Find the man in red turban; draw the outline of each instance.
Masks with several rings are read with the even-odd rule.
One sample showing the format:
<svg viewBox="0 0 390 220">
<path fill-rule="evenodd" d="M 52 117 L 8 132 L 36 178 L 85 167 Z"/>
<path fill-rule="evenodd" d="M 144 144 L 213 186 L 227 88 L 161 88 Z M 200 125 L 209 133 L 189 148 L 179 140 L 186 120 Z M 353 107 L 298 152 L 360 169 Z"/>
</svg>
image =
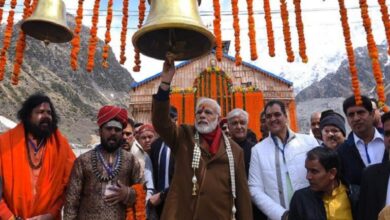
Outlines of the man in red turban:
<svg viewBox="0 0 390 220">
<path fill-rule="evenodd" d="M 115 120 L 121 123 L 124 129 L 127 125 L 127 112 L 125 109 L 115 106 L 103 106 L 99 111 L 97 118 L 97 122 L 100 128 L 104 123 L 105 123 L 112 120 Z"/>
<path fill-rule="evenodd" d="M 126 209 L 134 204 L 136 196 L 135 190 L 131 186 L 140 183 L 140 168 L 137 159 L 129 152 L 122 148 L 122 142 L 123 130 L 127 124 L 127 110 L 114 106 L 104 106 L 99 111 L 97 118 L 97 122 L 99 126 L 99 132 L 101 139 L 101 143 L 93 149 L 79 156 L 75 162 L 70 179 L 66 196 L 64 215 L 65 219 L 92 219 L 96 220 L 105 219 L 126 219 Z"/>
</svg>

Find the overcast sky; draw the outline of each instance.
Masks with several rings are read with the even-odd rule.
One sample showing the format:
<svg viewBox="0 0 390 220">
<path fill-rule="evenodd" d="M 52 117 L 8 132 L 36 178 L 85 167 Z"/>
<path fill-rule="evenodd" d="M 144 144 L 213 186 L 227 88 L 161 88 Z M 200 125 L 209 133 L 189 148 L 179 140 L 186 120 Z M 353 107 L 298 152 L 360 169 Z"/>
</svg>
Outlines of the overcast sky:
<svg viewBox="0 0 390 220">
<path fill-rule="evenodd" d="M 288 0 L 289 17 L 292 39 L 292 45 L 296 58 L 294 63 L 288 63 L 286 59 L 280 14 L 280 0 L 270 0 L 271 4 L 273 26 L 275 36 L 276 56 L 272 58 L 268 56 L 267 38 L 263 10 L 263 1 L 254 1 L 255 18 L 258 60 L 250 62 L 247 15 L 247 5 L 245 0 L 239 0 L 241 39 L 241 54 L 244 61 L 249 62 L 274 73 L 285 76 L 295 84 L 299 84 L 294 77 L 288 77 L 289 74 L 299 73 L 312 74 L 314 69 L 315 74 L 324 75 L 328 71 L 336 70 L 337 65 L 329 66 L 329 60 L 335 57 L 345 57 L 345 49 L 337 0 L 302 0 L 301 6 L 309 61 L 306 65 L 300 61 L 298 51 L 298 43 L 295 25 L 295 15 L 292 0 Z M 125 66 L 137 82 L 161 71 L 162 61 L 157 60 L 142 56 L 141 72 L 133 73 L 132 68 L 134 64 L 132 43 L 131 38 L 136 29 L 138 21 L 138 15 L 137 11 L 138 1 L 130 0 L 130 7 L 129 28 L 127 38 L 127 60 Z M 366 45 L 364 30 L 361 23 L 359 4 L 359 0 L 345 0 L 352 32 L 353 47 Z M 223 40 L 232 40 L 229 53 L 234 57 L 234 35 L 232 25 L 231 0 L 221 0 L 222 12 L 222 32 Z M 114 0 L 114 18 L 112 24 L 112 40 L 110 44 L 118 59 L 120 41 L 122 1 Z M 368 0 L 370 14 L 372 21 L 375 39 L 378 44 L 385 40 L 385 35 L 377 0 Z M 199 9 L 204 24 L 212 31 L 212 0 L 203 0 Z M 107 0 L 100 0 L 99 37 L 104 40 L 105 24 L 105 11 L 107 7 Z M 90 26 L 94 0 L 84 0 L 84 16 L 83 21 L 84 25 Z M 77 7 L 77 0 L 66 0 L 67 12 L 74 14 Z M 21 6 L 16 9 L 21 11 Z M 19 1 L 19 5 L 23 4 Z"/>
</svg>

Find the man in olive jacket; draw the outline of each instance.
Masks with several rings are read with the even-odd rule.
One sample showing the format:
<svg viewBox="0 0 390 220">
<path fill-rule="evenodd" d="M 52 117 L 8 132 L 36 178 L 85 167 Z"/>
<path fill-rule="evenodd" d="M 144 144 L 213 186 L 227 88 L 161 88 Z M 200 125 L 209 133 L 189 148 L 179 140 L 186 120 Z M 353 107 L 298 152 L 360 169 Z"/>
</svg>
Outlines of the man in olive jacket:
<svg viewBox="0 0 390 220">
<path fill-rule="evenodd" d="M 218 126 L 220 115 L 220 107 L 216 101 L 208 98 L 199 99 L 196 108 L 196 115 L 195 126 L 183 125 L 177 127 L 171 120 L 169 116 L 169 89 L 175 70 L 172 55 L 167 55 L 167 60 L 165 61 L 158 93 L 154 95 L 152 106 L 152 120 L 154 127 L 166 144 L 170 146 L 175 159 L 174 175 L 161 218 L 163 220 L 202 219 L 230 219 L 245 220 L 252 219 L 252 213 L 250 196 L 245 173 L 244 157 L 242 149 L 234 142 L 226 137 Z"/>
</svg>

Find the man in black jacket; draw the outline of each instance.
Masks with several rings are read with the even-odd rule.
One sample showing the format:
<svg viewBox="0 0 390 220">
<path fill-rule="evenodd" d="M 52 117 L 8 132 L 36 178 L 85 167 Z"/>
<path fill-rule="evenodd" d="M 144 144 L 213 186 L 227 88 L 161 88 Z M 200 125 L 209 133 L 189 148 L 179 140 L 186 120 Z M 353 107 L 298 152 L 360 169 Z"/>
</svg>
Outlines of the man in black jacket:
<svg viewBox="0 0 390 220">
<path fill-rule="evenodd" d="M 361 187 L 360 197 L 359 201 L 359 205 L 358 220 L 374 220 L 378 219 L 378 215 L 381 210 L 386 206 L 390 205 L 390 198 L 388 190 L 388 186 L 390 173 L 390 162 L 386 161 L 386 162 L 368 167 L 363 173 Z M 388 151 L 390 147 L 390 112 L 386 112 L 382 117 L 382 121 L 384 132 L 384 142 L 386 150 Z"/>
<path fill-rule="evenodd" d="M 156 192 L 150 199 L 151 204 L 155 206 L 156 208 L 157 215 L 160 216 L 162 212 L 164 204 L 165 198 L 169 190 L 169 186 L 171 182 L 173 175 L 174 163 L 174 159 L 170 149 L 163 141 L 160 137 L 152 143 L 151 148 L 150 156 L 152 161 L 153 167 L 154 187 L 155 185 Z M 172 121 L 176 123 L 178 118 L 177 109 L 171 105 L 169 114 Z"/>
<path fill-rule="evenodd" d="M 239 108 L 235 108 L 228 113 L 226 117 L 227 118 L 228 126 L 229 133 L 232 139 L 242 148 L 244 152 L 244 156 L 246 175 L 248 176 L 249 167 L 251 156 L 251 150 L 255 145 L 257 143 L 252 141 L 254 140 L 250 136 L 248 126 L 249 116 L 247 112 Z M 253 215 L 253 220 L 265 220 L 266 216 L 254 205 L 252 205 Z M 256 142 L 256 137 L 254 139 Z"/>
<path fill-rule="evenodd" d="M 317 147 L 307 152 L 307 158 L 305 162 L 305 166 L 307 170 L 307 175 L 306 177 L 310 184 L 310 186 L 297 191 L 294 194 L 291 201 L 288 219 L 291 220 L 317 220 L 336 219 L 353 220 L 353 212 L 356 202 L 356 195 L 341 181 L 340 170 L 340 161 L 336 152 L 328 148 L 321 147 Z"/>
<path fill-rule="evenodd" d="M 345 114 L 352 131 L 348 136 L 346 141 L 337 149 L 339 155 L 342 163 L 342 172 L 343 176 L 348 183 L 351 184 L 360 186 L 363 169 L 371 165 L 380 163 L 388 160 L 388 155 L 385 151 L 383 136 L 374 126 L 374 113 L 371 101 L 367 96 L 361 96 L 362 105 L 356 104 L 354 95 L 343 101 L 343 110 Z"/>
</svg>

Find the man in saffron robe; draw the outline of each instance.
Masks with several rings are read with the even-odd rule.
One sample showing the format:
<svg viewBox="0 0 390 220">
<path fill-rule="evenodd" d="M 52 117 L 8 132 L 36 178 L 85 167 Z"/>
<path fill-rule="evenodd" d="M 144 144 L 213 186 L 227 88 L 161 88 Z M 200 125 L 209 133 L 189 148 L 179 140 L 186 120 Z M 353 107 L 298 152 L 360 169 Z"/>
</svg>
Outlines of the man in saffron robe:
<svg viewBox="0 0 390 220">
<path fill-rule="evenodd" d="M 64 220 L 80 219 L 93 220 L 104 220 L 109 219 L 122 220 L 126 219 L 127 209 L 133 205 L 138 193 L 130 186 L 140 183 L 140 167 L 138 161 L 132 154 L 121 147 L 123 144 L 123 130 L 127 125 L 127 110 L 114 106 L 104 106 L 99 111 L 97 119 L 101 143 L 91 150 L 81 155 L 76 159 L 69 182 L 67 190 L 64 211 Z M 145 200 L 142 200 L 143 207 L 145 206 Z M 137 210 L 137 212 L 146 210 Z"/>
<path fill-rule="evenodd" d="M 0 202 L 0 219 L 25 219 L 42 220 L 61 219 L 61 210 L 63 205 L 64 193 L 73 164 L 75 156 L 65 137 L 63 137 L 57 126 L 59 119 L 50 98 L 43 94 L 38 93 L 29 97 L 23 104 L 17 115 L 21 122 L 14 128 L 5 133 L 0 136 L 0 175 L 2 182 L 2 196 Z"/>
<path fill-rule="evenodd" d="M 223 134 L 222 130 L 218 125 L 221 113 L 221 108 L 215 100 L 207 98 L 200 98 L 196 105 L 196 113 L 195 126 L 184 125 L 176 126 L 169 116 L 169 88 L 175 71 L 172 56 L 168 55 L 164 67 L 158 92 L 153 98 L 152 107 L 152 118 L 153 126 L 166 144 L 170 147 L 175 159 L 174 174 L 162 213 L 161 220 L 205 219 L 224 219 L 251 220 L 252 216 L 251 201 L 245 173 L 244 156 L 242 149 L 233 141 Z"/>
</svg>

